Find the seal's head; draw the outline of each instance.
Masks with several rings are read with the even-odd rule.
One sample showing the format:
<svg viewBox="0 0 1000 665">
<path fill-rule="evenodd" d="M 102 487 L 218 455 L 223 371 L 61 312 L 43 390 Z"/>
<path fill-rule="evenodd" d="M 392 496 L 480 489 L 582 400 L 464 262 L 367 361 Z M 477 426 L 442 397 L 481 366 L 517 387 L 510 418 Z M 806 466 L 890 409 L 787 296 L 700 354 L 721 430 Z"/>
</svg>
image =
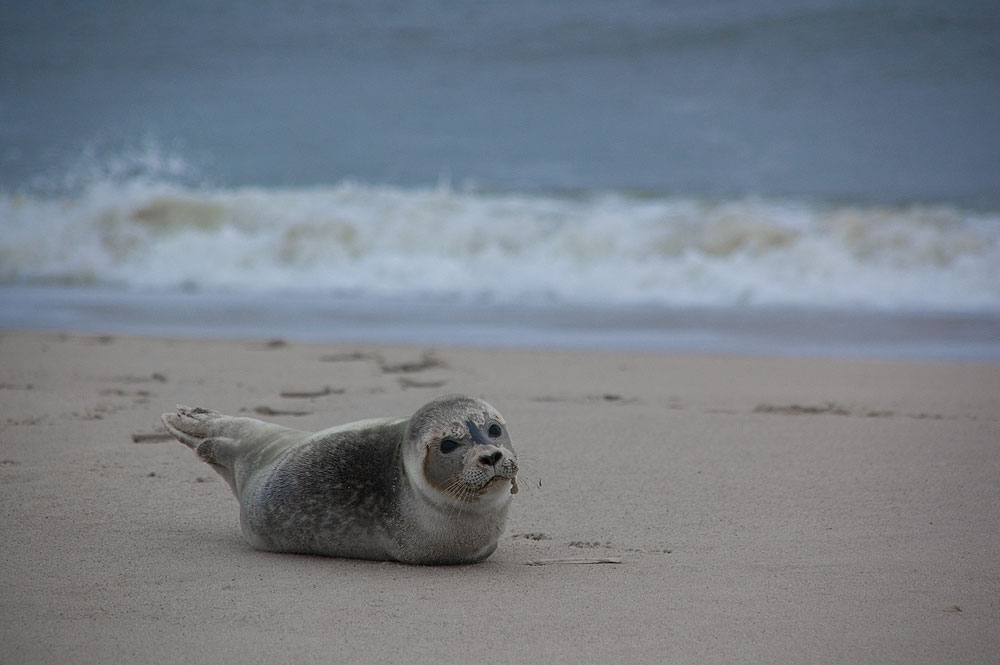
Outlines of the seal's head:
<svg viewBox="0 0 1000 665">
<path fill-rule="evenodd" d="M 405 436 L 403 455 L 407 474 L 421 491 L 442 503 L 487 507 L 505 504 L 516 491 L 517 458 L 510 441 L 505 420 L 492 406 L 482 400 L 465 396 L 447 396 L 431 402 L 420 408 L 410 419 Z"/>
</svg>

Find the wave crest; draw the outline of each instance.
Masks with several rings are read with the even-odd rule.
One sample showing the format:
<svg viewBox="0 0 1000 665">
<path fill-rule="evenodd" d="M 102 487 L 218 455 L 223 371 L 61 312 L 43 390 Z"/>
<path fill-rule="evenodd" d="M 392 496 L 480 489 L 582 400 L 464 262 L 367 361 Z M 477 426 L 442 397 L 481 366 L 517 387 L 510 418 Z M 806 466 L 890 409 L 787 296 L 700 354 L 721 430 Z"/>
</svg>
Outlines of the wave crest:
<svg viewBox="0 0 1000 665">
<path fill-rule="evenodd" d="M 292 290 L 348 294 L 598 304 L 857 306 L 957 310 L 1000 309 L 1000 215 L 940 206 L 877 207 L 820 205 L 756 200 L 708 201 L 602 193 L 568 196 L 466 191 L 446 187 L 412 189 L 351 183 L 304 189 L 209 189 L 145 178 L 94 181 L 76 193 L 56 196 L 0 195 L 0 284 L 101 284 L 140 288 L 270 291 Z"/>
</svg>

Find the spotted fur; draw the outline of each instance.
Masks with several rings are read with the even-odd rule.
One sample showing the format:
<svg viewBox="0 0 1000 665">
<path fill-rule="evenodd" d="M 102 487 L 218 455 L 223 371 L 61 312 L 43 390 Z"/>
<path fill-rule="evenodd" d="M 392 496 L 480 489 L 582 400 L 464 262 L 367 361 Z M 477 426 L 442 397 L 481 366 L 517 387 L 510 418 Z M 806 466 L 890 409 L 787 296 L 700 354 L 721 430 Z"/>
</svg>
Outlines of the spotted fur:
<svg viewBox="0 0 1000 665">
<path fill-rule="evenodd" d="M 484 400 L 457 395 L 433 400 L 408 418 L 370 419 L 311 433 L 247 418 L 226 416 L 215 411 L 181 406 L 161 418 L 170 432 L 212 466 L 229 484 L 240 503 L 241 526 L 246 539 L 258 549 L 427 564 L 469 563 L 483 560 L 493 553 L 504 528 L 518 466 L 503 417 Z M 441 442 L 446 439 L 457 443 L 455 451 L 442 453 Z M 494 438 L 482 435 L 494 424 L 501 434 Z"/>
</svg>

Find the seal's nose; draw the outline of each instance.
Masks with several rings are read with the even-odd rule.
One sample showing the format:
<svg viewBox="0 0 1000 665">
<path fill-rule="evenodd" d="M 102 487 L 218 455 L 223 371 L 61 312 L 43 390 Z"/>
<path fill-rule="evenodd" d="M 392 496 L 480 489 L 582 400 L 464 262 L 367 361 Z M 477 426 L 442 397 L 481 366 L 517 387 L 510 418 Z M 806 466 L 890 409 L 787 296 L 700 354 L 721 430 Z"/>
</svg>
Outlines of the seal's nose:
<svg viewBox="0 0 1000 665">
<path fill-rule="evenodd" d="M 479 457 L 478 462 L 485 466 L 493 466 L 497 464 L 503 457 L 503 453 L 499 451 L 495 451 L 490 454 L 485 454 Z"/>
</svg>

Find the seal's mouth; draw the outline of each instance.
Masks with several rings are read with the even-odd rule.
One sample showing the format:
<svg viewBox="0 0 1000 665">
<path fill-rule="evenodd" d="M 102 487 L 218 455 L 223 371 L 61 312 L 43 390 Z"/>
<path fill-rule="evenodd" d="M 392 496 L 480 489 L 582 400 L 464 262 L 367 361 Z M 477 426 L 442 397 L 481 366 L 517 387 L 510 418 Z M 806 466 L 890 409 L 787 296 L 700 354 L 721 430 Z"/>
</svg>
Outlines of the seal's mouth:
<svg viewBox="0 0 1000 665">
<path fill-rule="evenodd" d="M 499 475 L 495 475 L 482 486 L 481 490 L 484 491 L 495 486 L 504 482 L 510 481 L 514 480 L 511 478 Z"/>
<path fill-rule="evenodd" d="M 512 494 L 516 493 L 516 476 L 518 469 L 515 460 L 512 455 L 503 460 L 492 458 L 488 460 L 480 456 L 467 460 L 462 470 L 451 477 L 450 481 L 442 484 L 439 489 L 460 501 L 477 501 L 488 496 L 495 496 L 507 490 Z M 496 456 L 501 456 L 497 451 Z"/>
<path fill-rule="evenodd" d="M 508 476 L 494 476 L 491 480 L 486 483 L 482 489 L 482 493 L 486 493 L 488 491 L 492 491 L 497 484 L 502 484 L 502 481 L 510 481 L 510 494 L 513 495 L 519 493 L 516 476 L 516 472 Z"/>
<path fill-rule="evenodd" d="M 506 483 L 516 483 L 513 476 L 509 477 L 497 474 L 480 486 L 473 489 L 470 498 L 476 499 L 500 491 L 504 488 Z"/>
</svg>

